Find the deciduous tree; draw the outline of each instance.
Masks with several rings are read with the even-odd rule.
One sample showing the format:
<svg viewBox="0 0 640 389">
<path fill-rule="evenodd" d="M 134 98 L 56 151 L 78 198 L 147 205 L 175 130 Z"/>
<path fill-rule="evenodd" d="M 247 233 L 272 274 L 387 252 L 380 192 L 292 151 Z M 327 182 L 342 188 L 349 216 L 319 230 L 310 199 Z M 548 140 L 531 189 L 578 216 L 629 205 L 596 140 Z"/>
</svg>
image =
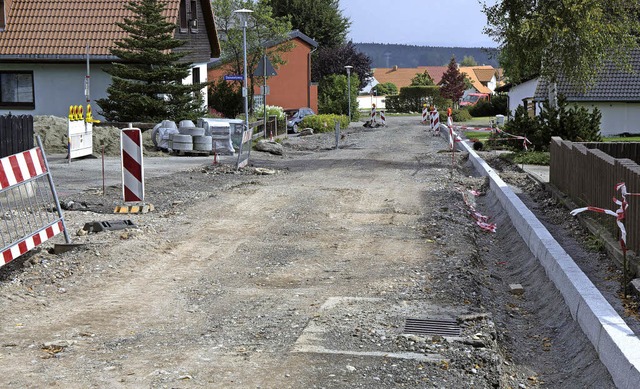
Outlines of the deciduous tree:
<svg viewBox="0 0 640 389">
<path fill-rule="evenodd" d="M 325 76 L 335 74 L 346 74 L 345 66 L 349 65 L 354 67 L 351 72 L 357 74 L 360 84 L 352 84 L 352 88 L 362 88 L 371 76 L 371 59 L 365 54 L 358 51 L 352 41 L 346 44 L 336 47 L 321 48 L 317 51 L 317 55 L 313 63 L 312 70 L 312 79 L 321 81 Z"/>
<path fill-rule="evenodd" d="M 247 21 L 247 66 L 248 90 L 252 91 L 256 80 L 253 74 L 259 62 L 266 52 L 269 59 L 276 69 L 285 62 L 280 54 L 290 51 L 293 47 L 292 43 L 287 41 L 288 35 L 291 30 L 291 24 L 286 19 L 273 17 L 271 8 L 266 0 L 213 0 L 212 4 L 221 44 L 222 56 L 220 60 L 222 64 L 230 73 L 243 74 L 244 62 L 243 27 L 238 15 L 233 12 L 240 9 L 249 9 L 253 11 Z M 250 92 L 250 100 L 254 98 Z M 250 101 L 250 108 L 254 105 Z"/>
<path fill-rule="evenodd" d="M 484 5 L 484 11 L 488 19 L 488 26 L 484 31 L 499 44 L 500 54 L 500 62 L 510 80 L 516 82 L 531 76 L 540 75 L 553 82 L 563 75 L 577 86 L 587 87 L 606 60 L 613 59 L 622 67 L 627 63 L 629 50 L 638 46 L 637 35 L 640 30 L 640 2 L 623 0 L 610 0 L 606 1 L 594 0 L 501 0 L 491 6 Z"/>
<path fill-rule="evenodd" d="M 320 47 L 336 47 L 346 43 L 346 37 L 351 23 L 347 17 L 343 16 L 339 6 L 339 0 L 269 0 L 274 16 L 289 17 L 293 28 L 299 30 L 312 38 L 319 43 Z"/>
<path fill-rule="evenodd" d="M 417 73 L 411 80 L 411 86 L 429 86 L 434 85 L 434 83 L 431 77 L 427 71 L 422 72 L 424 73 Z"/>
</svg>

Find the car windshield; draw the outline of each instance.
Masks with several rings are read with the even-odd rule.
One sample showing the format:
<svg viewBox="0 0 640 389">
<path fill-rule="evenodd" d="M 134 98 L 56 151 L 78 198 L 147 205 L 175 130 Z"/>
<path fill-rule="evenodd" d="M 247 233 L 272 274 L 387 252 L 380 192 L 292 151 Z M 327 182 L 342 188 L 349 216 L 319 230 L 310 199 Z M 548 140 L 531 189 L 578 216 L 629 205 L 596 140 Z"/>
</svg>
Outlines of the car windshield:
<svg viewBox="0 0 640 389">
<path fill-rule="evenodd" d="M 463 98 L 464 103 L 465 102 L 469 102 L 474 103 L 479 100 L 479 96 L 475 95 L 469 95 Z"/>
</svg>

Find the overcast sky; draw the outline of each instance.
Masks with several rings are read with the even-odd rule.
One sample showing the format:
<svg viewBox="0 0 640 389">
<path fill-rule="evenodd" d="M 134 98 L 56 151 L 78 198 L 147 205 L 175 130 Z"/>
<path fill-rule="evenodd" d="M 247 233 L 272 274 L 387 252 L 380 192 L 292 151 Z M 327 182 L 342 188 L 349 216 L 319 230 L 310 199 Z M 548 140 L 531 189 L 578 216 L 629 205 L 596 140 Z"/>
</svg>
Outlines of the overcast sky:
<svg viewBox="0 0 640 389">
<path fill-rule="evenodd" d="M 355 43 L 390 43 L 431 46 L 476 47 L 497 47 L 496 43 L 481 32 L 486 24 L 486 17 L 482 12 L 482 7 L 477 0 L 339 0 L 343 15 L 350 18 L 352 24 L 348 37 Z M 496 0 L 486 0 L 489 5 L 495 4 Z"/>
</svg>

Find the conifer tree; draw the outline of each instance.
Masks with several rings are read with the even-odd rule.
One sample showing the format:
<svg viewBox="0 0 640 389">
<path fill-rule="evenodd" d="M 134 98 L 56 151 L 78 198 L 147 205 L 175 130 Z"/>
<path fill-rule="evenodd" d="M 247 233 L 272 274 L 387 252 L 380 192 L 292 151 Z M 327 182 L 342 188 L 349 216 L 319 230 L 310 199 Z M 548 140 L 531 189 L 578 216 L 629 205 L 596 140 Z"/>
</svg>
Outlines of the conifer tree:
<svg viewBox="0 0 640 389">
<path fill-rule="evenodd" d="M 133 17 L 124 19 L 118 26 L 127 33 L 126 37 L 115 43 L 117 47 L 112 49 L 111 53 L 122 61 L 114 63 L 106 72 L 112 76 L 112 83 L 107 90 L 107 98 L 96 100 L 102 110 L 101 114 L 109 121 L 128 122 L 132 121 L 147 122 L 156 122 L 167 119 L 171 120 L 194 119 L 203 114 L 201 89 L 205 87 L 204 83 L 185 85 L 181 81 L 188 77 L 192 64 L 180 60 L 189 53 L 174 50 L 186 42 L 174 38 L 176 25 L 166 20 L 163 14 L 165 3 L 158 0 L 136 0 L 128 3 L 125 8 L 133 13 Z"/>
<path fill-rule="evenodd" d="M 450 99 L 456 104 L 463 95 L 466 88 L 465 81 L 465 76 L 459 70 L 454 56 L 452 57 L 448 65 L 447 71 L 443 75 L 442 79 L 440 82 L 441 87 L 440 92 L 441 96 L 445 98 Z"/>
</svg>

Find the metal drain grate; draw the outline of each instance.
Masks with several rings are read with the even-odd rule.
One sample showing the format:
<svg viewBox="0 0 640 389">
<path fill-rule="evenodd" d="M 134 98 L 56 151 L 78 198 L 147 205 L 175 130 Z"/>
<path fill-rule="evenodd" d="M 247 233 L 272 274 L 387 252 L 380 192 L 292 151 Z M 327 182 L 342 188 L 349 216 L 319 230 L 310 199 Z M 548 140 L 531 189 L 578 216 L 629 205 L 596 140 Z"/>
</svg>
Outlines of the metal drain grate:
<svg viewBox="0 0 640 389">
<path fill-rule="evenodd" d="M 424 319 L 419 319 L 407 318 L 405 323 L 404 332 L 408 334 L 427 335 L 452 336 L 461 336 L 461 329 L 455 320 Z"/>
</svg>

